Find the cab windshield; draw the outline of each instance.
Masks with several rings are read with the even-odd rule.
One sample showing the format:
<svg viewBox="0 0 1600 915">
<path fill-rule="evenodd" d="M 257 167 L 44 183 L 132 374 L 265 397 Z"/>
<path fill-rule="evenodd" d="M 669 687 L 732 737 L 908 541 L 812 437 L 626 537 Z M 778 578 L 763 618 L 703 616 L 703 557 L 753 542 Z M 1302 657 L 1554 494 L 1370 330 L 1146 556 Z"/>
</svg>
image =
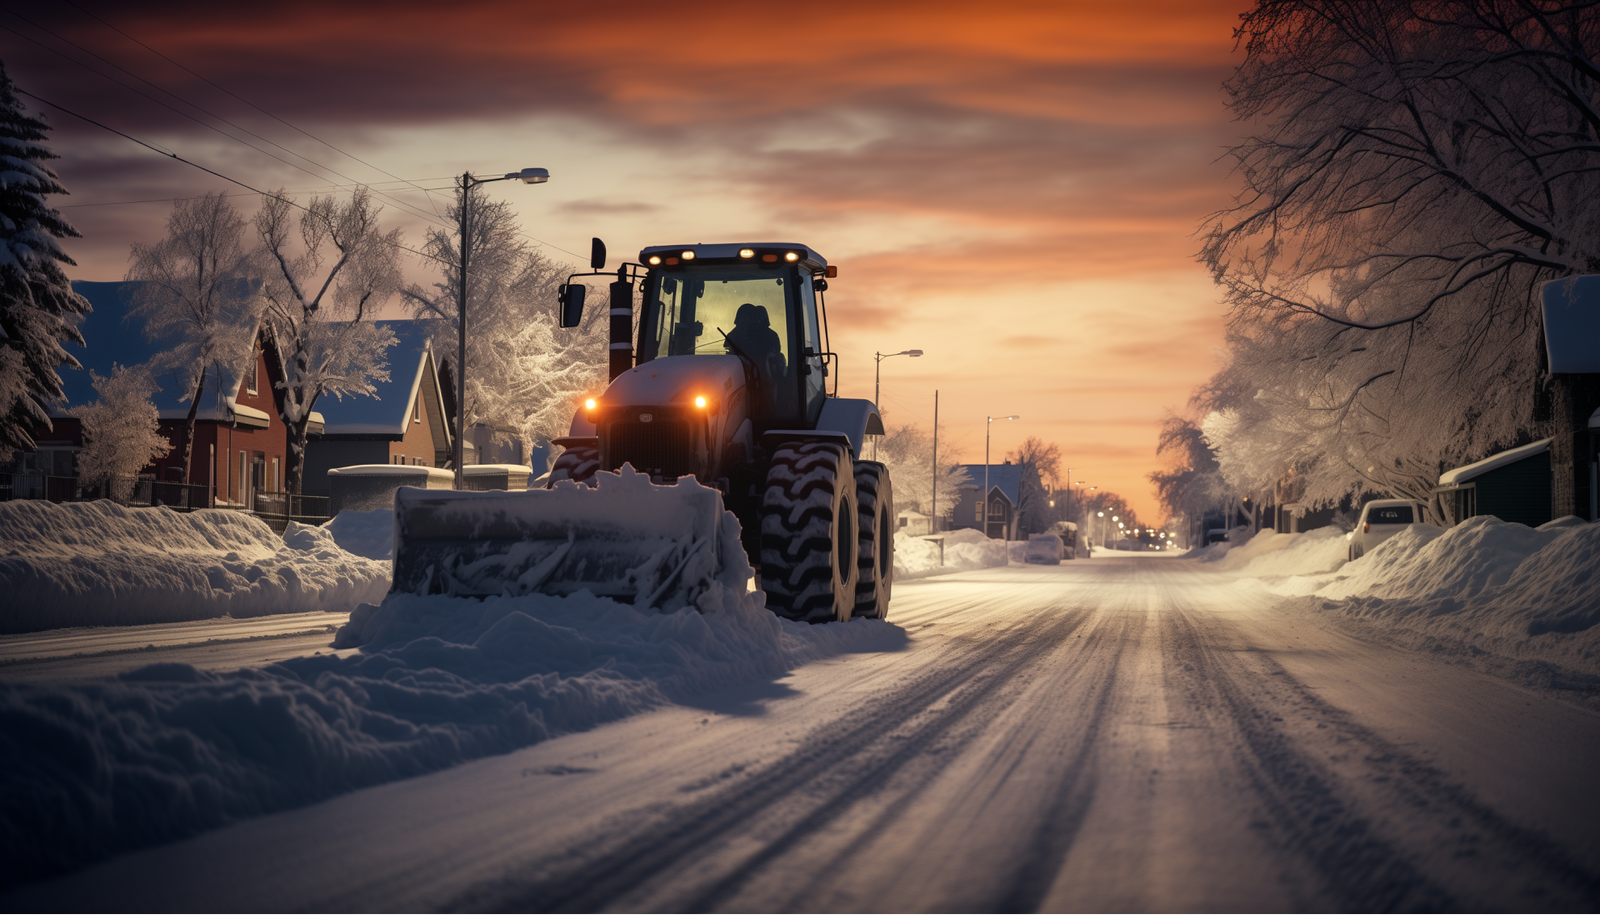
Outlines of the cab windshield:
<svg viewBox="0 0 1600 915">
<path fill-rule="evenodd" d="M 733 354 L 747 357 L 774 381 L 781 381 L 794 361 L 789 316 L 789 271 L 738 267 L 690 269 L 676 275 L 653 274 L 646 288 L 645 325 L 640 355 L 641 361 L 664 356 Z"/>
</svg>

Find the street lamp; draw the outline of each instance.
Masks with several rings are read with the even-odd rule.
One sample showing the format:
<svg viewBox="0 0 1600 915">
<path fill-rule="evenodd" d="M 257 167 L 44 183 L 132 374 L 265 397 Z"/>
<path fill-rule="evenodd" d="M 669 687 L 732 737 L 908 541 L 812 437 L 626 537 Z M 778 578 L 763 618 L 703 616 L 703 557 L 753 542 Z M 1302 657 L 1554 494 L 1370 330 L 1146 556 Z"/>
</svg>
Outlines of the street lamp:
<svg viewBox="0 0 1600 915">
<path fill-rule="evenodd" d="M 526 184 L 540 184 L 548 182 L 549 174 L 546 168 L 529 167 L 494 178 L 476 178 L 468 171 L 460 177 L 461 204 L 459 216 L 460 232 L 458 308 L 458 339 L 456 432 L 453 453 L 455 475 L 454 488 L 459 491 L 465 488 L 464 470 L 465 403 L 468 276 L 470 258 L 471 212 L 474 190 L 484 184 L 506 180 L 520 180 Z"/>
<path fill-rule="evenodd" d="M 873 407 L 879 410 L 881 417 L 881 409 L 879 402 L 881 379 L 881 361 L 887 358 L 903 355 L 914 357 L 921 357 L 924 353 L 919 348 L 895 353 L 886 354 L 875 352 L 875 385 Z M 875 436 L 873 443 L 873 459 L 877 459 L 878 440 Z"/>
<path fill-rule="evenodd" d="M 989 477 L 990 455 L 990 427 L 996 419 L 1005 420 L 1016 420 L 1021 418 L 1018 414 L 1001 417 L 986 416 L 985 469 L 985 475 L 983 496 L 984 535 L 988 536 Z M 1009 565 L 1009 551 L 1006 558 Z"/>
</svg>

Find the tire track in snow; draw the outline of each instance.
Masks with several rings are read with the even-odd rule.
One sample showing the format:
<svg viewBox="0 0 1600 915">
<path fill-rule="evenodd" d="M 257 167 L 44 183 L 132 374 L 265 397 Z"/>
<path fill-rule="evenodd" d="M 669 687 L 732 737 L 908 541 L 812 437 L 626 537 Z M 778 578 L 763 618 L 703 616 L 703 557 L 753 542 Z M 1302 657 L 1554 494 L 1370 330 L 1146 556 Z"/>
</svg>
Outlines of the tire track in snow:
<svg viewBox="0 0 1600 915">
<path fill-rule="evenodd" d="M 1168 585 L 1176 612 L 1168 616 L 1176 645 L 1173 672 L 1191 692 L 1211 700 L 1196 702 L 1198 715 L 1216 718 L 1239 735 L 1240 760 L 1270 818 L 1270 827 L 1316 871 L 1337 907 L 1361 910 L 1426 910 L 1488 907 L 1591 910 L 1600 902 L 1600 876 L 1570 858 L 1559 843 L 1539 831 L 1520 826 L 1483 803 L 1441 771 L 1357 723 L 1348 713 L 1328 703 L 1264 653 L 1219 648 L 1176 589 Z"/>
<path fill-rule="evenodd" d="M 853 802 L 880 789 L 883 783 L 914 760 L 938 773 L 958 755 L 955 751 L 982 728 L 971 719 L 1045 652 L 1055 650 L 1091 618 L 1092 612 L 1078 608 L 1039 624 L 1013 627 L 988 640 L 968 640 L 959 656 L 943 658 L 943 667 L 903 687 L 887 701 L 867 704 L 804 738 L 796 751 L 769 765 L 749 767 L 726 788 L 688 805 L 654 812 L 652 827 L 628 832 L 622 842 L 572 851 L 583 862 L 546 877 L 516 882 L 454 902 L 449 908 L 557 911 L 594 911 L 612 907 L 639 908 L 637 901 L 657 878 L 678 873 L 690 861 L 748 828 L 787 819 L 783 806 L 798 802 L 809 807 L 775 838 L 765 839 L 730 871 L 689 899 L 670 901 L 671 908 L 703 912 L 727 900 L 767 865 L 780 862 L 793 847 L 843 815 Z M 951 738 L 947 752 L 930 754 L 928 750 L 945 738 Z"/>
</svg>

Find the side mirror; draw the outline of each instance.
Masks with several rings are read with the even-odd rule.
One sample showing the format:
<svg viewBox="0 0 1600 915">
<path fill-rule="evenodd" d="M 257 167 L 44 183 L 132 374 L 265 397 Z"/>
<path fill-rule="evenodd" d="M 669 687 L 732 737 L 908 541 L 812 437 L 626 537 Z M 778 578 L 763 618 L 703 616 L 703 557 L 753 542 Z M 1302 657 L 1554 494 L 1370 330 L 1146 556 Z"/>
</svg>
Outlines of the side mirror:
<svg viewBox="0 0 1600 915">
<path fill-rule="evenodd" d="M 592 238 L 590 263 L 591 269 L 598 271 L 603 270 L 606 260 L 607 255 L 605 243 L 600 238 Z"/>
<path fill-rule="evenodd" d="M 563 284 L 559 290 L 559 326 L 563 328 L 571 328 L 578 327 L 581 322 L 588 287 L 580 284 Z"/>
</svg>

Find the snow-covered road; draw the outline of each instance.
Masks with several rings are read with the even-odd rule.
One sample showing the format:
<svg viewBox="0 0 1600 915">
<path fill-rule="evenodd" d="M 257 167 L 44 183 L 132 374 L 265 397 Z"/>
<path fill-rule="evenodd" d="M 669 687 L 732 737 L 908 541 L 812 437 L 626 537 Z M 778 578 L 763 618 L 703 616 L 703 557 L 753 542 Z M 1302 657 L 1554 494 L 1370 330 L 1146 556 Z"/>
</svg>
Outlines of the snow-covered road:
<svg viewBox="0 0 1600 915">
<path fill-rule="evenodd" d="M 842 655 L 766 680 L 419 778 L 379 786 L 132 855 L 0 898 L 6 908 L 338 910 L 819 910 L 1592 909 L 1600 904 L 1600 715 L 1576 702 L 1349 636 L 1253 584 L 1180 560 L 1132 556 L 964 573 L 898 585 L 892 619 L 910 636 L 903 650 Z"/>
</svg>

